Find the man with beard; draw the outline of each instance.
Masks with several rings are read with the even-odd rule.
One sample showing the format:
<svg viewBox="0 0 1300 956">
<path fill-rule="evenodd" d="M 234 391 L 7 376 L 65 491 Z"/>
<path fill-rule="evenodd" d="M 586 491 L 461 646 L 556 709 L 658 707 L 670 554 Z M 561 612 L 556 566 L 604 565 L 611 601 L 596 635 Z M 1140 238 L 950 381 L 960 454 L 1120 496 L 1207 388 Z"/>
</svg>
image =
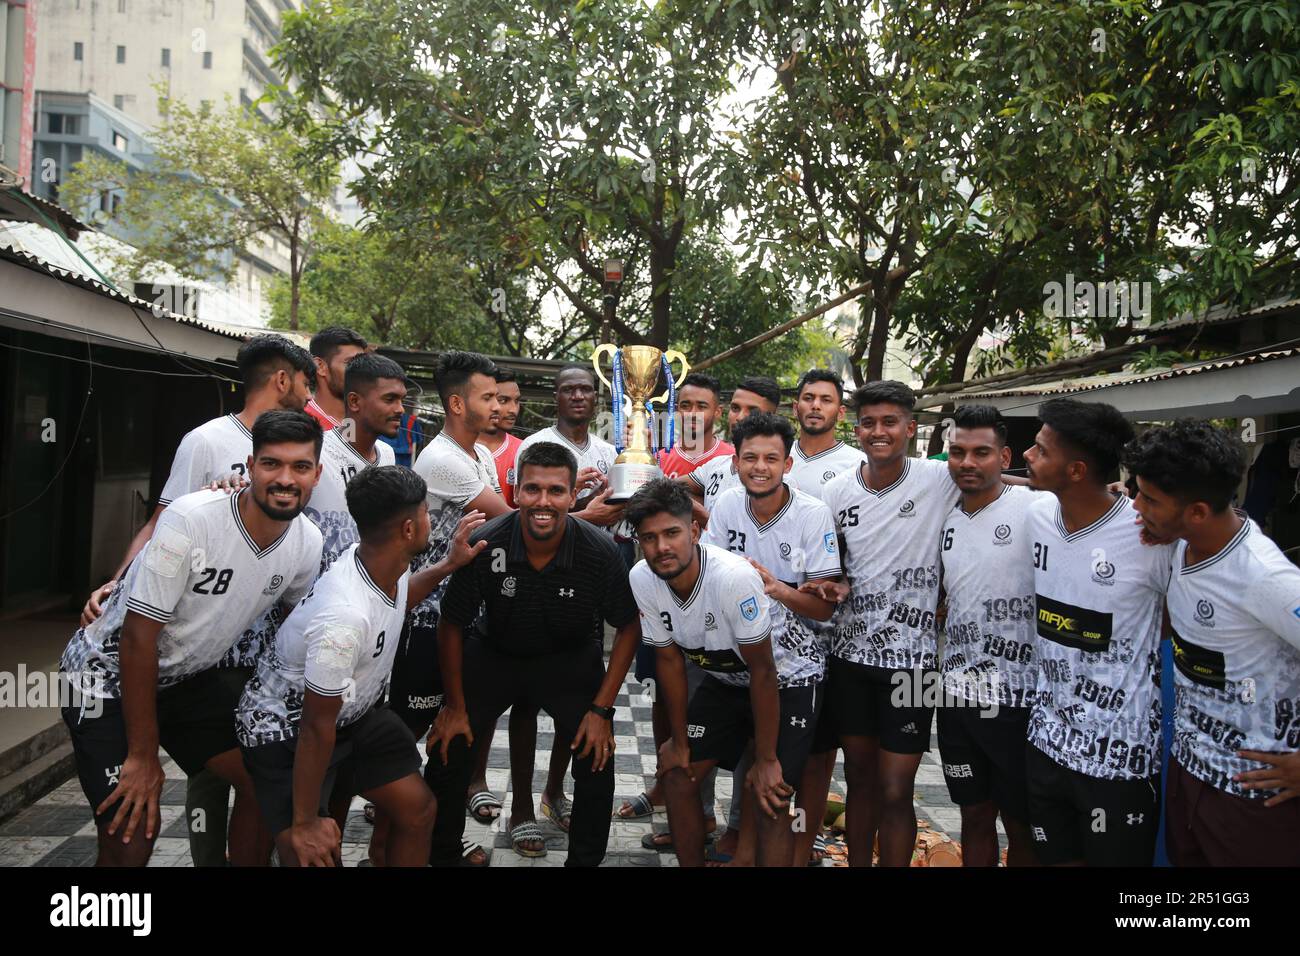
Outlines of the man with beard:
<svg viewBox="0 0 1300 956">
<path fill-rule="evenodd" d="M 491 519 L 510 511 L 497 490 L 490 454 L 477 440 L 498 417 L 500 410 L 494 363 L 480 353 L 449 351 L 440 356 L 433 375 L 445 415 L 443 428 L 418 457 L 413 470 L 426 482 L 429 525 L 426 547 L 412 559 L 412 573 L 418 573 L 445 560 L 457 525 L 466 512 L 479 511 Z M 411 613 L 394 660 L 390 698 L 393 709 L 417 738 L 425 735 L 445 700 L 439 671 L 436 632 L 442 598 L 447 585 L 444 581 L 421 600 L 412 602 Z M 371 849 L 372 862 L 382 865 L 388 825 L 382 810 L 376 813 Z M 464 846 L 469 863 L 480 866 L 488 861 L 482 848 Z M 485 801 L 478 797 L 478 790 L 470 809 L 478 818 Z M 446 813 L 459 813 L 459 805 L 443 803 Z"/>
<path fill-rule="evenodd" d="M 759 814 L 756 859 L 761 866 L 789 866 L 792 838 L 787 811 L 792 789 L 785 781 L 787 765 L 806 749 L 815 715 L 810 687 L 780 690 L 769 606 L 761 573 L 740 556 L 699 541 L 699 527 L 692 519 L 692 504 L 684 488 L 660 478 L 639 489 L 627 509 L 646 556 L 631 575 L 644 638 L 657 648 L 661 690 L 671 725 L 671 738 L 660 747 L 657 774 L 664 788 L 679 865 L 697 867 L 704 864 L 704 818 L 699 805 L 698 782 L 718 764 L 735 766 L 751 737 L 756 757 L 743 787 L 752 816 Z M 709 673 L 693 695 L 689 694 L 684 664 L 687 656 Z"/>
<path fill-rule="evenodd" d="M 315 333 L 308 344 L 315 365 L 317 384 L 312 397 L 304 409 L 320 422 L 323 430 L 327 431 L 338 426 L 346 415 L 345 384 L 345 372 L 347 364 L 353 357 L 366 351 L 368 347 L 364 338 L 351 329 L 332 325 Z"/>
<path fill-rule="evenodd" d="M 1027 770 L 1029 820 L 1038 860 L 1046 865 L 1152 866 L 1160 813 L 1161 713 L 1158 654 L 1164 601 L 1172 571 L 1173 544 L 1145 545 L 1135 524 L 1139 516 L 1131 500 L 1108 489 L 1133 428 L 1114 406 L 1056 398 L 1039 406 L 1040 431 L 1024 456 L 1031 486 L 1053 494 L 1038 496 L 1030 505 L 1026 521 L 1035 580 L 1037 682 L 1028 729 Z"/>
<path fill-rule="evenodd" d="M 407 391 L 403 369 L 393 360 L 375 353 L 362 352 L 348 361 L 344 375 L 346 401 L 345 416 L 337 427 L 325 433 L 321 454 L 322 476 L 307 513 L 321 530 L 324 542 L 320 572 L 324 573 L 341 553 L 360 539 L 356 526 L 347 507 L 346 484 L 359 472 L 369 467 L 396 464 L 392 446 L 377 440 L 381 435 L 392 437 L 400 425 L 404 411 L 402 403 Z"/>
<path fill-rule="evenodd" d="M 252 450 L 251 429 L 262 412 L 274 409 L 303 410 L 309 398 L 315 372 L 310 355 L 284 337 L 270 334 L 255 337 L 242 344 L 236 356 L 245 397 L 242 411 L 212 419 L 189 432 L 182 438 L 153 514 L 132 540 L 116 574 L 91 595 L 82 613 L 81 626 L 87 626 L 100 615 L 102 602 L 114 588 L 122 573 L 149 540 L 160 517 L 171 500 L 206 487 L 213 482 L 234 474 L 244 475 L 247 459 Z"/>
<path fill-rule="evenodd" d="M 676 393 L 677 409 L 680 419 L 680 428 L 674 448 L 670 451 L 660 450 L 657 462 L 666 478 L 675 478 L 688 474 L 712 459 L 732 456 L 735 447 L 715 435 L 715 427 L 721 408 L 721 387 L 718 379 L 706 374 L 697 372 L 686 375 Z"/>
<path fill-rule="evenodd" d="M 281 866 L 339 865 L 342 822 L 319 812 L 338 779 L 346 793 L 359 792 L 382 809 L 391 826 L 385 860 L 388 865 L 426 866 L 436 805 L 418 773 L 421 761 L 415 738 L 382 700 L 408 601 L 418 599 L 473 556 L 466 539 L 484 517 L 474 512 L 459 523 L 455 545 L 446 560 L 414 576 L 409 570 L 412 557 L 427 546 L 428 520 L 424 481 L 404 467 L 383 466 L 364 470 L 347 485 L 348 507 L 362 537 L 316 583 L 278 631 L 275 644 L 262 658 L 240 701 L 237 716 L 238 734 L 269 832 L 275 837 Z"/>
<path fill-rule="evenodd" d="M 1176 541 L 1167 600 L 1174 649 L 1176 708 L 1166 804 L 1169 860 L 1176 866 L 1300 866 L 1300 792 L 1296 771 L 1300 763 L 1300 571 L 1248 516 L 1233 509 L 1230 503 L 1246 471 L 1246 450 L 1234 436 L 1203 421 L 1185 420 L 1146 431 L 1124 450 L 1123 461 L 1140 488 L 1134 503 L 1149 537 Z"/>
<path fill-rule="evenodd" d="M 160 744 L 188 775 L 206 767 L 236 788 L 229 838 L 232 864 L 266 864 L 271 849 L 260 827 L 251 782 L 239 755 L 232 716 L 239 695 L 219 679 L 215 667 L 250 623 L 276 601 L 293 605 L 309 590 L 320 566 L 321 534 L 302 513 L 320 473 L 320 426 L 304 412 L 268 411 L 255 422 L 246 469 L 252 484 L 232 496 L 222 491 L 198 491 L 173 500 L 96 621 L 76 632 L 62 656 L 61 670 L 79 691 L 79 700 L 62 710 L 71 734 L 80 780 L 98 825 L 99 866 L 144 866 L 160 829 L 159 805 L 164 777 L 158 754 Z"/>
<path fill-rule="evenodd" d="M 497 385 L 498 417 L 488 423 L 480 434 L 479 441 L 491 454 L 501 494 L 508 507 L 514 508 L 514 486 L 516 479 L 516 463 L 522 440 L 513 434 L 521 406 L 521 391 L 514 372 L 508 369 L 498 367 L 494 375 Z"/>
<path fill-rule="evenodd" d="M 429 736 L 428 778 L 441 807 L 463 800 L 472 770 L 470 747 L 508 706 L 546 710 L 555 722 L 557 736 L 571 743 L 575 787 L 566 866 L 596 866 L 604 859 L 614 787 L 613 705 L 641 636 L 624 563 L 609 536 L 571 514 L 576 496 L 577 461 L 564 445 L 538 441 L 520 453 L 517 510 L 491 520 L 472 537 L 470 543 L 488 542 L 472 563 L 454 572 L 442 601 L 438 629 L 439 660 L 447 698 Z M 440 813 L 434 829 L 432 860 L 447 866 L 459 862 L 465 817 L 460 813 Z M 601 622 L 617 630 L 608 672 L 602 665 Z M 476 618 L 478 639 L 465 641 L 465 631 Z"/>
<path fill-rule="evenodd" d="M 844 415 L 843 384 L 840 376 L 831 370 L 814 368 L 804 373 L 797 384 L 794 411 L 800 427 L 799 438 L 792 451 L 793 464 L 787 476 L 793 486 L 820 500 L 824 485 L 842 472 L 859 467 L 865 459 L 861 451 L 837 439 L 835 430 Z M 825 844 L 820 823 L 824 816 L 838 748 L 838 738 L 830 708 L 823 707 L 819 713 L 817 731 L 799 790 L 799 806 L 805 810 L 809 825 L 795 836 L 795 856 L 818 864 L 825 856 Z M 810 625 L 823 641 L 829 654 L 830 625 L 813 620 Z M 725 851 L 730 847 L 724 838 L 718 849 Z M 736 830 L 735 820 L 730 820 L 729 830 Z"/>
</svg>

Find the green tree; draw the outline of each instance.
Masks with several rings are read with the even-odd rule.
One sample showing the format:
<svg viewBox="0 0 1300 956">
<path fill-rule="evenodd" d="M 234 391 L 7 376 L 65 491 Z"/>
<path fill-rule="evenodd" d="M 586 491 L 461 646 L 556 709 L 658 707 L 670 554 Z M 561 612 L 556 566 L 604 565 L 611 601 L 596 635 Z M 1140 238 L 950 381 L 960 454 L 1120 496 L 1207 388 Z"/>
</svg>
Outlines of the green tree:
<svg viewBox="0 0 1300 956">
<path fill-rule="evenodd" d="M 139 274 L 150 262 L 163 261 L 189 277 L 231 279 L 237 266 L 237 257 L 253 253 L 268 239 L 279 239 L 287 248 L 288 272 L 287 327 L 297 330 L 301 275 L 316 234 L 326 220 L 323 208 L 332 198 L 337 178 L 337 163 L 308 160 L 310 137 L 268 124 L 254 112 L 227 103 L 220 112 L 191 107 L 182 101 L 160 97 L 161 124 L 149 134 L 150 164 L 145 170 L 132 172 L 122 163 L 94 153 L 72 168 L 60 193 L 72 209 L 85 208 L 106 191 L 122 193 L 123 199 L 116 212 L 127 240 L 136 247 L 136 254 L 117 266 L 129 274 Z"/>
</svg>

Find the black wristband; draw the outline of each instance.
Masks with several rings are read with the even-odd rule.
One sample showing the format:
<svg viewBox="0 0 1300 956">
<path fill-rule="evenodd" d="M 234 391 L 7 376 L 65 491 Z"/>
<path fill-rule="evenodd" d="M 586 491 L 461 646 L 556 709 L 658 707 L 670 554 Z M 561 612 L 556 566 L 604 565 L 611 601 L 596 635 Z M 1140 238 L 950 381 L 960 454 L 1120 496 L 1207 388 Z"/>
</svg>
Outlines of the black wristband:
<svg viewBox="0 0 1300 956">
<path fill-rule="evenodd" d="M 611 707 L 602 707 L 592 702 L 589 708 L 590 712 L 602 717 L 608 720 L 612 721 L 615 714 L 615 708 Z"/>
</svg>

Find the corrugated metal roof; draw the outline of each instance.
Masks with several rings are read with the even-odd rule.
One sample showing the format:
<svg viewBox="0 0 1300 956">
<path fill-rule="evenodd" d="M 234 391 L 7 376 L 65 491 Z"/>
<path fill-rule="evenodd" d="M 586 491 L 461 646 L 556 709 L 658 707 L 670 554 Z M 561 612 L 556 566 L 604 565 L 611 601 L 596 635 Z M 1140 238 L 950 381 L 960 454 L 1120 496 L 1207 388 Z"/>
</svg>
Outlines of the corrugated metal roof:
<svg viewBox="0 0 1300 956">
<path fill-rule="evenodd" d="M 1239 311 L 1236 306 L 1219 305 L 1211 308 L 1200 314 L 1186 314 L 1175 318 L 1167 322 L 1150 326 L 1142 331 L 1149 335 L 1162 333 L 1174 329 L 1197 325 L 1215 325 L 1262 316 L 1281 311 L 1300 308 L 1300 298 L 1281 298 L 1267 301 L 1264 305 L 1245 311 Z"/>
<path fill-rule="evenodd" d="M 1120 372 L 1053 380 L 1006 389 L 984 390 L 969 390 L 957 393 L 949 398 L 959 401 L 1018 396 L 1037 396 L 1060 395 L 1113 387 L 1158 381 L 1199 374 L 1227 368 L 1256 364 L 1286 358 L 1300 356 L 1300 347 L 1255 352 L 1250 354 L 1163 369 L 1138 372 Z"/>
<path fill-rule="evenodd" d="M 155 310 L 155 305 L 130 294 L 120 292 L 95 278 L 61 268 L 33 254 L 0 244 L 0 257 L 46 273 L 59 280 L 86 288 L 99 294 L 151 312 L 161 318 L 168 318 L 181 324 L 190 325 L 213 333 L 240 340 L 246 339 L 260 331 L 243 327 L 235 327 L 196 319 L 172 312 Z"/>
</svg>

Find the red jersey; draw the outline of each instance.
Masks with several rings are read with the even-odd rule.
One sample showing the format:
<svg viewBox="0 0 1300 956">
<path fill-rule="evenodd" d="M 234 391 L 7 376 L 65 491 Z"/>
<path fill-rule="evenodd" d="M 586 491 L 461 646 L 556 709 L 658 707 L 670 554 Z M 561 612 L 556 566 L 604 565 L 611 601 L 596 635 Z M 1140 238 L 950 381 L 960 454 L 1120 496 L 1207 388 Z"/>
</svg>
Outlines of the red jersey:
<svg viewBox="0 0 1300 956">
<path fill-rule="evenodd" d="M 706 452 L 694 457 L 684 453 L 681 445 L 676 445 L 668 454 L 661 450 L 659 454 L 658 463 L 666 477 L 675 478 L 691 473 L 701 465 L 717 457 L 734 455 L 734 446 L 727 442 L 719 440 Z"/>
<path fill-rule="evenodd" d="M 516 482 L 515 465 L 522 440 L 507 432 L 505 440 L 492 454 L 503 498 L 509 507 L 514 508 L 514 486 Z"/>
<path fill-rule="evenodd" d="M 340 422 L 332 417 L 319 406 L 312 397 L 306 404 L 304 411 L 310 415 L 318 421 L 325 432 L 338 426 Z"/>
</svg>

